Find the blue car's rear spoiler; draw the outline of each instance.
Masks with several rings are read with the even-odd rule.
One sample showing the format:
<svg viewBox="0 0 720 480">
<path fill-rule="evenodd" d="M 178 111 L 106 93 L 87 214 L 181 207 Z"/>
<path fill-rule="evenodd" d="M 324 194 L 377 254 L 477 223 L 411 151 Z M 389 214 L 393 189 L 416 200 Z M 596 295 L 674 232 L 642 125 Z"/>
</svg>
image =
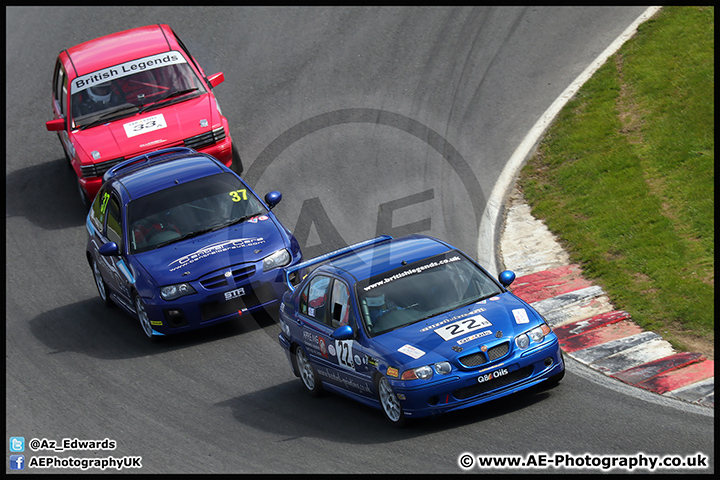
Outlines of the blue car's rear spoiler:
<svg viewBox="0 0 720 480">
<path fill-rule="evenodd" d="M 329 253 L 319 256 L 284 269 L 285 278 L 285 282 L 287 286 L 291 291 L 295 291 L 295 286 L 301 279 L 297 280 L 297 272 L 319 264 L 361 248 L 390 240 L 394 237 L 386 235 L 382 235 L 372 239 L 357 243 Z"/>
</svg>

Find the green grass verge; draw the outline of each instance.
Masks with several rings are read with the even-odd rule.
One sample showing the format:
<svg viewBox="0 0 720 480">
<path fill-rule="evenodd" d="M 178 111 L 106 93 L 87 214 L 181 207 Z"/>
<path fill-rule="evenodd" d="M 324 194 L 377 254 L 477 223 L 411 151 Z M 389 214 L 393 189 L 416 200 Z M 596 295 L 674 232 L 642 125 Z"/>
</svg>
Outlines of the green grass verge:
<svg viewBox="0 0 720 480">
<path fill-rule="evenodd" d="M 581 265 L 585 274 L 603 288 L 617 308 L 628 311 L 641 327 L 661 333 L 679 349 L 687 349 L 690 339 L 704 339 L 711 346 L 714 341 L 714 7 L 665 7 L 596 72 L 561 112 L 522 171 L 518 183 L 533 211 L 560 239 L 573 260 Z"/>
</svg>

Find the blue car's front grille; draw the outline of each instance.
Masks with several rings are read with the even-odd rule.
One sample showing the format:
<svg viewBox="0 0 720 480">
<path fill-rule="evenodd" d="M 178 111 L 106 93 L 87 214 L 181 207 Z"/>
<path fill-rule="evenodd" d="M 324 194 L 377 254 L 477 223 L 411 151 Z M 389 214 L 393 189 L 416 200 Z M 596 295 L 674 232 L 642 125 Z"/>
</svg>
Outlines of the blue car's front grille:
<svg viewBox="0 0 720 480">
<path fill-rule="evenodd" d="M 509 352 L 509 342 L 506 342 L 491 348 L 487 352 L 488 360 L 491 362 L 496 360 L 502 357 Z"/>
<path fill-rule="evenodd" d="M 224 272 L 201 279 L 200 282 L 202 286 L 207 289 L 212 289 L 226 287 L 229 285 L 228 281 L 228 277 L 226 277 Z M 255 265 L 244 265 L 242 266 L 237 266 L 231 267 L 232 278 L 233 278 L 236 284 L 252 276 L 255 272 Z"/>
<path fill-rule="evenodd" d="M 533 366 L 530 365 L 505 375 L 486 382 L 476 384 L 453 391 L 453 396 L 459 400 L 470 398 L 474 396 L 479 395 L 488 391 L 501 388 L 524 379 L 532 375 L 533 370 Z"/>
<path fill-rule="evenodd" d="M 489 349 L 486 353 L 478 352 L 461 357 L 459 361 L 462 365 L 470 368 L 482 365 L 489 361 L 491 362 L 496 360 L 507 354 L 509 350 L 509 342 L 505 342 Z"/>
</svg>

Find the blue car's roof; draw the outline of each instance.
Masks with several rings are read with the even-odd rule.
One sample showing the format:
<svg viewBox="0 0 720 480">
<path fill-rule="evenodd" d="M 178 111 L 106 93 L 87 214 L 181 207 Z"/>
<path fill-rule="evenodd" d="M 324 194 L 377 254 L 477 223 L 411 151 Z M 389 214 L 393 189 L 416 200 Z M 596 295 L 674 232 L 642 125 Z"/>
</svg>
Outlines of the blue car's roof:
<svg viewBox="0 0 720 480">
<path fill-rule="evenodd" d="M 169 149 L 166 154 L 162 151 L 154 152 L 154 157 L 145 160 L 143 156 L 136 157 L 118 165 L 106 173 L 106 181 L 113 181 L 121 183 L 129 200 L 141 197 L 180 184 L 200 178 L 220 173 L 227 170 L 211 157 L 189 149 Z"/>
<path fill-rule="evenodd" d="M 334 267 L 353 276 L 356 282 L 400 267 L 404 262 L 408 264 L 451 250 L 450 246 L 437 239 L 422 235 L 410 235 L 396 239 L 392 239 L 361 248 L 341 256 L 330 259 L 325 265 L 326 269 Z"/>
</svg>

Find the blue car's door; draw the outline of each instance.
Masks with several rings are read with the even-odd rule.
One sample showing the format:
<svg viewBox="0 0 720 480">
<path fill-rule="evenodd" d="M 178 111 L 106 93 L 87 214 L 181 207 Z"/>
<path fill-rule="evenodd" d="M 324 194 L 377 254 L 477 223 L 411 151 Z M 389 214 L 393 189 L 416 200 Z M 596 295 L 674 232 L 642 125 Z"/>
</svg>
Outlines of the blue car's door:
<svg viewBox="0 0 720 480">
<path fill-rule="evenodd" d="M 302 329 L 302 341 L 312 364 L 314 365 L 322 381 L 328 382 L 333 377 L 331 373 L 332 367 L 328 347 L 331 343 L 332 326 L 327 321 L 327 314 L 329 289 L 333 279 L 325 275 L 315 275 L 300 295 L 298 319 Z"/>
<path fill-rule="evenodd" d="M 131 289 L 134 280 L 123 258 L 122 254 L 124 246 L 123 241 L 123 223 L 119 200 L 115 194 L 104 194 L 109 196 L 105 201 L 106 216 L 105 221 L 105 242 L 115 242 L 118 247 L 117 255 L 99 255 L 100 261 L 99 260 L 101 270 L 106 283 L 110 289 L 118 295 L 120 301 L 129 306 L 132 306 Z"/>
<path fill-rule="evenodd" d="M 303 318 L 303 341 L 307 352 L 321 380 L 354 394 L 371 397 L 373 390 L 370 364 L 373 360 L 365 354 L 365 350 L 356 338 L 341 340 L 332 338 L 333 331 L 339 326 L 350 325 L 357 333 L 357 324 L 351 306 L 348 285 L 340 279 L 324 275 L 316 275 L 302 293 L 300 300 L 300 313 Z"/>
</svg>

